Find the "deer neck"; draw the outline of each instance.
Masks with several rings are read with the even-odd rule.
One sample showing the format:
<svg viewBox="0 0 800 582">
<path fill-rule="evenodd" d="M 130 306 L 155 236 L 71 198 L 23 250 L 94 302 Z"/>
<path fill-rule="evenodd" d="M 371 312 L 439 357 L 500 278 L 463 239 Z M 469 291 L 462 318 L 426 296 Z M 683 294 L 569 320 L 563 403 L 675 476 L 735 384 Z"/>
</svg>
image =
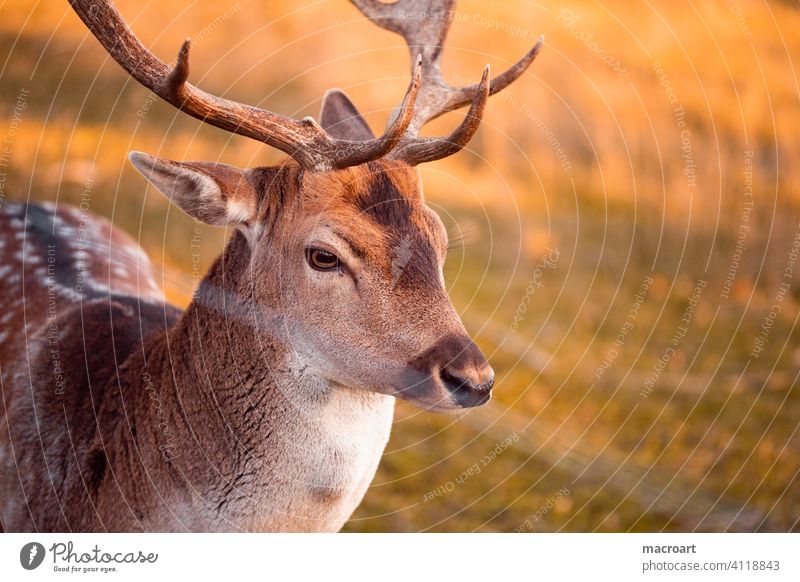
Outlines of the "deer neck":
<svg viewBox="0 0 800 582">
<path fill-rule="evenodd" d="M 243 273 L 250 253 L 246 237 L 237 233 L 201 284 L 194 299 L 174 328 L 160 341 L 154 343 L 145 358 L 145 373 L 165 391 L 174 390 L 174 398 L 167 394 L 161 401 L 177 404 L 166 413 L 168 428 L 147 398 L 147 385 L 139 392 L 145 399 L 143 409 L 152 439 L 174 479 L 175 469 L 195 492 L 186 520 L 198 520 L 196 506 L 199 501 L 214 509 L 196 527 L 208 527 L 209 520 L 224 519 L 246 529 L 308 529 L 338 529 L 356 507 L 371 480 L 388 438 L 393 412 L 393 397 L 337 385 L 310 372 L 310 368 L 290 347 L 281 314 L 268 305 L 257 305 Z M 294 522 L 291 515 L 307 515 L 302 522 Z"/>
</svg>

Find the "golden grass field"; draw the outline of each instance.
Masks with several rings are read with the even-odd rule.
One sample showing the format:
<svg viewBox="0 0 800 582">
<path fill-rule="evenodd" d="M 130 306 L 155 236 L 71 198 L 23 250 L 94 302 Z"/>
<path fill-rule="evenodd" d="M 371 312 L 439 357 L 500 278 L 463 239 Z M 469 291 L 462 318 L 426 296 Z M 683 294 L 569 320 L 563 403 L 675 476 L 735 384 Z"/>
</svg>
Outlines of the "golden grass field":
<svg viewBox="0 0 800 582">
<path fill-rule="evenodd" d="M 497 71 L 509 66 L 544 33 L 547 41 L 538 59 L 519 82 L 492 98 L 481 129 L 465 153 L 421 168 L 428 201 L 439 211 L 455 242 L 445 274 L 454 302 L 497 371 L 496 398 L 490 407 L 458 416 L 433 415 L 402 404 L 378 475 L 347 531 L 703 531 L 800 530 L 800 261 L 800 8 L 795 1 L 555 2 L 461 0 L 450 37 L 443 72 L 454 84 L 476 81 L 486 61 Z M 245 166 L 275 164 L 282 154 L 261 144 L 201 124 L 157 100 L 123 73 L 82 26 L 65 1 L 0 0 L 0 93 L 4 112 L 0 199 L 85 203 L 137 238 L 156 264 L 169 299 L 186 305 L 198 277 L 223 247 L 226 232 L 196 225 L 164 200 L 126 161 L 132 149 L 175 159 L 207 159 Z M 181 2 L 117 0 L 116 4 L 144 44 L 169 62 L 186 36 L 193 37 L 191 81 L 208 91 L 298 117 L 317 114 L 324 91 L 335 85 L 347 91 L 376 130 L 382 127 L 408 84 L 407 51 L 400 38 L 370 24 L 345 0 Z M 456 112 L 430 124 L 431 135 L 445 133 L 460 119 Z"/>
</svg>

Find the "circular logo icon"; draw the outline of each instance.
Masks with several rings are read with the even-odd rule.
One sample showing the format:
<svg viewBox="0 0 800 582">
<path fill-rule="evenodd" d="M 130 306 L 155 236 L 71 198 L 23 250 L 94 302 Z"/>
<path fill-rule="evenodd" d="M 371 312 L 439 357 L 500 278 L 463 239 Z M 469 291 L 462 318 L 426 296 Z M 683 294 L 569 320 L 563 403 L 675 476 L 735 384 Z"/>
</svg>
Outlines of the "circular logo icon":
<svg viewBox="0 0 800 582">
<path fill-rule="evenodd" d="M 45 557 L 45 549 L 43 545 L 37 542 L 30 542 L 23 546 L 20 552 L 20 562 L 23 568 L 27 570 L 32 570 L 41 565 Z"/>
</svg>

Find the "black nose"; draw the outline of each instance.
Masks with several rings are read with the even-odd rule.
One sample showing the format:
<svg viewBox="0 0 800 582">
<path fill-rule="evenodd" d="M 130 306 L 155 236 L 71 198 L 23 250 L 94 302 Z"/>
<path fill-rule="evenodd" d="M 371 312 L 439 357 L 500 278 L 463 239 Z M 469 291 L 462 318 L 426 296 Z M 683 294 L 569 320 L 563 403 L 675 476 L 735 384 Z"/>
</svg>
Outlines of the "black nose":
<svg viewBox="0 0 800 582">
<path fill-rule="evenodd" d="M 426 375 L 432 382 L 428 386 L 435 385 L 440 392 L 443 388 L 453 402 L 457 407 L 470 407 L 479 406 L 489 400 L 494 382 L 494 373 L 478 347 L 467 335 L 454 334 L 443 337 L 431 348 L 409 363 L 411 367 Z M 418 384 L 421 389 L 427 389 L 424 384 Z"/>
<path fill-rule="evenodd" d="M 494 382 L 494 375 L 490 368 L 488 373 L 481 374 L 467 373 L 463 370 L 455 370 L 448 366 L 440 370 L 440 378 L 446 389 L 450 391 L 458 405 L 465 407 L 473 407 L 481 405 L 489 400 Z"/>
</svg>

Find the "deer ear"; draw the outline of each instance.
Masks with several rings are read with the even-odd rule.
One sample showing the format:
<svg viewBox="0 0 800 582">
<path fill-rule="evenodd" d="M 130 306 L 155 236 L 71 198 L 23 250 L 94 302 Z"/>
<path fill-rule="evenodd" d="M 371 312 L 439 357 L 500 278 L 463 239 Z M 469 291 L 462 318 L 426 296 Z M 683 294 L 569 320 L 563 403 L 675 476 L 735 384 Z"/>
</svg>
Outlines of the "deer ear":
<svg viewBox="0 0 800 582">
<path fill-rule="evenodd" d="M 365 141 L 373 139 L 375 136 L 350 99 L 340 90 L 333 89 L 327 92 L 324 97 L 320 117 L 320 125 L 334 138 L 356 141 Z"/>
<path fill-rule="evenodd" d="M 257 193 L 249 178 L 249 172 L 229 165 L 207 162 L 176 162 L 156 157 L 140 152 L 130 152 L 129 158 L 134 167 L 154 185 L 173 203 L 190 216 L 204 223 L 217 226 L 247 224 L 256 219 Z"/>
</svg>

